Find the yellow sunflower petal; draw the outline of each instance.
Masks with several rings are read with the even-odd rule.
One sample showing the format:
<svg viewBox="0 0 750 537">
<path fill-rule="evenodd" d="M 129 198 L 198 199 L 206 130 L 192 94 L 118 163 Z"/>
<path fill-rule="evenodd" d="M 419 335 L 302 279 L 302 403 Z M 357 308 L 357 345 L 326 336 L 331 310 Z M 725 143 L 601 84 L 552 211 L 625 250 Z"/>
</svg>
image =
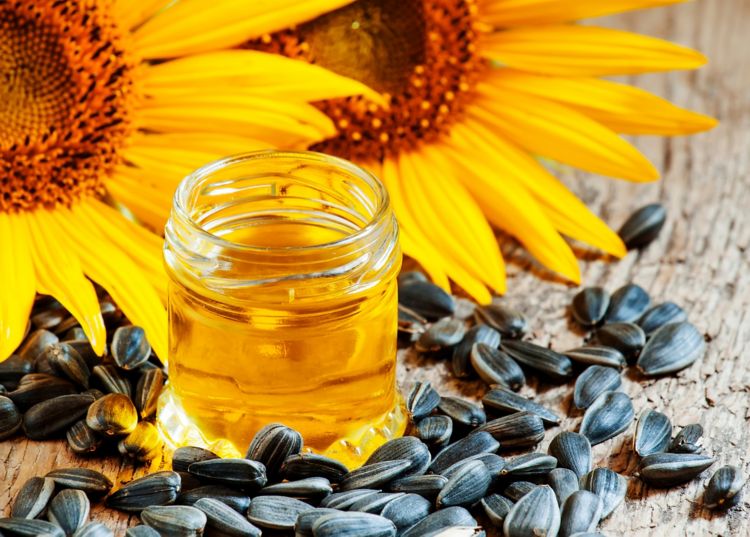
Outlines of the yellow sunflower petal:
<svg viewBox="0 0 750 537">
<path fill-rule="evenodd" d="M 471 117 L 453 128 L 463 145 L 481 152 L 498 179 L 507 182 L 516 188 L 525 188 L 539 203 L 544 212 L 558 231 L 569 237 L 586 243 L 618 257 L 623 257 L 626 253 L 625 246 L 619 236 L 589 210 L 582 202 L 526 152 L 501 137 Z"/>
<path fill-rule="evenodd" d="M 489 85 L 559 102 L 584 114 L 616 132 L 631 134 L 654 134 L 667 135 L 695 133 L 713 128 L 718 123 L 715 119 L 708 116 L 678 107 L 666 100 L 639 88 L 606 80 L 591 78 L 565 78 L 531 74 L 509 69 L 498 69 L 490 72 L 485 80 Z"/>
<path fill-rule="evenodd" d="M 38 293 L 53 295 L 79 322 L 96 353 L 100 355 L 104 352 L 106 340 L 106 332 L 95 290 L 92 284 L 84 275 L 77 246 L 60 227 L 60 221 L 65 219 L 66 214 L 60 219 L 56 212 L 70 212 L 59 208 L 53 211 L 42 209 L 22 214 L 27 224 Z"/>
<path fill-rule="evenodd" d="M 36 287 L 35 288 L 34 270 L 29 249 L 30 242 L 26 225 L 19 215 L 0 212 L 0 242 L 5 250 L 0 260 L 0 282 L 3 282 L 3 290 L 0 294 L 0 362 L 8 357 L 22 342 L 34 300 Z"/>
<path fill-rule="evenodd" d="M 445 172 L 448 168 L 442 156 L 425 148 L 419 151 L 402 154 L 399 160 L 399 170 L 406 203 L 424 234 L 441 238 L 444 255 L 450 255 L 471 274 L 499 293 L 505 292 L 504 266 L 495 237 L 480 209 L 461 183 Z"/>
<path fill-rule="evenodd" d="M 652 164 L 632 145 L 605 127 L 584 115 L 565 106 L 548 100 L 521 93 L 487 85 L 480 85 L 479 90 L 481 97 L 477 99 L 472 112 L 479 120 L 532 153 L 544 156 L 595 173 L 638 181 L 656 180 L 659 174 Z"/>
<path fill-rule="evenodd" d="M 174 95 L 198 90 L 210 93 L 228 88 L 240 89 L 258 95 L 268 95 L 280 100 L 305 101 L 309 102 L 361 94 L 378 103 L 385 104 L 381 95 L 360 82 L 334 73 L 319 66 L 277 55 L 250 50 L 226 50 L 182 58 L 146 67 L 143 73 L 143 85 L 145 94 Z"/>
<path fill-rule="evenodd" d="M 171 208 L 172 198 L 169 194 L 165 194 L 134 182 L 129 178 L 123 175 L 114 175 L 107 183 L 108 190 L 117 202 L 121 203 L 137 217 L 139 221 L 146 225 L 154 232 L 163 232 Z"/>
<path fill-rule="evenodd" d="M 161 9 L 168 5 L 173 0 L 118 0 L 114 3 L 115 15 L 116 19 L 121 26 L 129 29 L 134 28 L 155 14 Z"/>
<path fill-rule="evenodd" d="M 239 135 L 232 135 L 224 133 L 201 133 L 199 129 L 193 132 L 167 133 L 163 134 L 151 133 L 136 133 L 131 138 L 131 147 L 136 148 L 152 149 L 157 151 L 176 148 L 181 150 L 209 155 L 216 155 L 214 158 L 261 149 L 270 148 L 266 142 Z"/>
<path fill-rule="evenodd" d="M 227 0 L 220 2 L 213 0 L 181 0 L 148 21 L 135 32 L 135 45 L 144 58 L 168 58 L 211 51 L 238 45 L 249 39 L 291 27 L 348 4 L 354 0 Z"/>
<path fill-rule="evenodd" d="M 143 327 L 154 350 L 162 361 L 167 360 L 167 320 L 166 311 L 158 296 L 141 271 L 127 255 L 89 226 L 87 218 L 82 218 L 77 214 L 79 209 L 75 207 L 71 210 L 58 211 L 50 216 L 70 239 L 80 258 L 85 272 L 107 290 L 126 316 L 135 324 Z"/>
<path fill-rule="evenodd" d="M 506 27 L 524 25 L 547 24 L 557 23 L 596 17 L 629 11 L 679 3 L 686 0 L 575 0 L 571 1 L 557 0 L 482 0 L 479 4 L 479 21 L 498 27 Z"/>
<path fill-rule="evenodd" d="M 706 63 L 706 58 L 698 52 L 663 40 L 620 30 L 589 26 L 567 25 L 554 25 L 514 29 L 493 33 L 483 37 L 481 49 L 483 55 L 506 66 L 526 71 L 563 76 L 599 76 L 621 74 L 628 74 L 698 68 Z"/>
<path fill-rule="evenodd" d="M 441 144 L 441 150 L 451 161 L 461 179 L 489 219 L 496 225 L 514 235 L 539 262 L 553 271 L 576 283 L 580 282 L 580 270 L 572 250 L 557 232 L 534 198 L 522 187 L 498 180 L 496 172 L 485 163 L 485 155 L 481 151 L 473 149 L 469 143 L 464 143 L 454 129 L 453 135 L 461 144 L 457 147 L 448 142 Z"/>
</svg>

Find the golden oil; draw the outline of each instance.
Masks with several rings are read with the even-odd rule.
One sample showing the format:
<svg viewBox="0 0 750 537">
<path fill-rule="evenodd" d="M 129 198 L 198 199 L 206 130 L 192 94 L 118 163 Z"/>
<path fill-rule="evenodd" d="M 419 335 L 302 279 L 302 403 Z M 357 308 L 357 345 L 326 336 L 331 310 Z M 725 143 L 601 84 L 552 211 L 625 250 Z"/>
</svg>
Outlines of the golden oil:
<svg viewBox="0 0 750 537">
<path fill-rule="evenodd" d="M 174 444 L 199 443 L 217 446 L 226 453 L 244 453 L 254 433 L 269 422 L 282 422 L 303 434 L 307 448 L 336 457 L 354 467 L 385 440 L 401 434 L 406 424 L 396 386 L 397 274 L 400 264 L 396 225 L 383 186 L 369 174 L 345 161 L 313 153 L 260 152 L 217 162 L 188 177 L 179 189 L 166 235 L 165 257 L 171 278 L 169 293 L 170 342 L 169 385 L 160 403 L 159 422 Z"/>
</svg>

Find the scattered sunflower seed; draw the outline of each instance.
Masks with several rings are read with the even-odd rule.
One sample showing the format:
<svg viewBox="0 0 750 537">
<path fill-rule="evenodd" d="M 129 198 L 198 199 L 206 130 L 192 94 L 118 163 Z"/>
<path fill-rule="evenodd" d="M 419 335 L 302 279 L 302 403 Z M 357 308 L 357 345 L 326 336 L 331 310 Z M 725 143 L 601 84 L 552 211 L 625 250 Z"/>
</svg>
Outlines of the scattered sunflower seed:
<svg viewBox="0 0 750 537">
<path fill-rule="evenodd" d="M 294 529 L 295 533 L 295 537 L 314 537 L 312 530 L 314 523 L 320 518 L 327 515 L 339 513 L 338 510 L 327 508 L 317 508 L 300 514 L 297 519 Z"/>
<path fill-rule="evenodd" d="M 525 376 L 521 368 L 516 361 L 506 353 L 492 346 L 482 343 L 475 343 L 472 348 L 470 354 L 470 360 L 473 368 L 482 380 L 489 384 L 498 384 L 517 392 L 525 383 Z"/>
<path fill-rule="evenodd" d="M 580 433 L 588 438 L 592 446 L 596 445 L 616 436 L 626 430 L 634 419 L 634 411 L 631 399 L 628 395 L 621 392 L 605 392 L 598 397 L 585 412 L 580 428 Z"/>
<path fill-rule="evenodd" d="M 207 449 L 191 446 L 177 448 L 173 453 L 172 460 L 172 469 L 177 472 L 187 472 L 190 465 L 195 462 L 218 459 L 218 455 Z"/>
<path fill-rule="evenodd" d="M 42 353 L 55 371 L 66 378 L 84 389 L 89 389 L 89 378 L 91 374 L 88 366 L 85 361 L 73 347 L 66 343 L 62 342 L 48 346 Z"/>
<path fill-rule="evenodd" d="M 547 484 L 551 487 L 554 492 L 560 507 L 564 504 L 565 500 L 574 492 L 579 490 L 579 479 L 575 472 L 567 468 L 559 468 L 559 467 L 550 471 L 547 477 Z"/>
<path fill-rule="evenodd" d="M 553 469 L 557 466 L 557 459 L 552 456 L 539 453 L 530 453 L 517 456 L 507 461 L 505 467 L 501 471 L 501 475 L 507 477 L 515 479 L 534 478 L 543 478 Z"/>
<path fill-rule="evenodd" d="M 163 441 L 161 435 L 156 426 L 149 422 L 141 421 L 135 426 L 137 427 L 118 443 L 118 451 L 124 456 L 141 461 L 148 461 L 153 459 L 160 455 L 163 447 Z"/>
<path fill-rule="evenodd" d="M 12 436 L 21 428 L 22 422 L 22 416 L 15 404 L 10 398 L 0 395 L 0 440 L 3 440 Z"/>
<path fill-rule="evenodd" d="M 416 437 L 412 436 L 405 436 L 400 438 L 396 438 L 388 441 L 374 451 L 367 460 L 361 470 L 371 465 L 388 461 L 394 461 L 407 460 L 410 464 L 403 470 L 398 473 L 399 477 L 406 477 L 412 475 L 420 475 L 424 473 L 429 466 L 431 461 L 431 455 L 428 447 Z M 356 487 L 354 488 L 364 488 L 375 485 L 370 484 Z"/>
<path fill-rule="evenodd" d="M 515 481 L 506 486 L 502 491 L 503 495 L 512 501 L 516 502 L 536 488 L 538 485 L 529 481 Z"/>
<path fill-rule="evenodd" d="M 603 508 L 601 499 L 594 493 L 584 490 L 580 490 L 571 494 L 564 503 L 561 514 L 561 521 L 559 533 L 559 537 L 570 537 L 577 533 L 594 531 L 601 518 Z"/>
<path fill-rule="evenodd" d="M 296 499 L 282 496 L 258 496 L 252 499 L 250 506 L 248 510 L 247 517 L 251 523 L 262 528 L 277 530 L 293 530 L 298 516 L 303 513 L 315 509 L 308 504 Z"/>
<path fill-rule="evenodd" d="M 572 470 L 579 478 L 587 473 L 591 471 L 592 463 L 591 445 L 587 437 L 578 433 L 563 431 L 554 437 L 548 448 L 548 453 L 557 459 L 558 466 Z"/>
<path fill-rule="evenodd" d="M 41 536 L 50 537 L 65 537 L 65 533 L 61 527 L 53 523 L 44 520 L 36 519 L 14 518 L 0 518 L 0 531 L 6 532 L 10 535 L 16 537 L 37 537 Z"/>
<path fill-rule="evenodd" d="M 504 305 L 494 299 L 492 304 L 484 306 L 478 306 L 475 311 L 476 316 L 478 320 L 490 326 L 502 334 L 500 335 L 510 338 L 521 338 L 528 330 L 528 323 L 524 315 L 514 309 Z"/>
<path fill-rule="evenodd" d="M 483 408 L 469 401 L 454 397 L 442 397 L 438 406 L 438 410 L 452 419 L 455 425 L 459 425 L 468 428 L 476 428 L 486 422 L 486 415 Z"/>
<path fill-rule="evenodd" d="M 414 476 L 399 479 L 390 483 L 390 490 L 394 492 L 401 492 L 417 494 L 429 500 L 434 500 L 447 482 L 447 478 L 442 475 L 436 474 L 426 474 L 428 475 Z"/>
<path fill-rule="evenodd" d="M 440 530 L 456 526 L 476 526 L 477 522 L 465 508 L 457 506 L 452 506 L 432 513 L 415 524 L 402 533 L 400 537 L 422 537 L 428 535 L 433 535 Z"/>
<path fill-rule="evenodd" d="M 697 453 L 701 450 L 702 446 L 703 427 L 699 424 L 689 424 L 680 430 L 680 431 L 670 443 L 667 451 L 678 453 Z"/>
<path fill-rule="evenodd" d="M 524 365 L 550 377 L 557 380 L 566 380 L 572 376 L 572 361 L 566 356 L 550 349 L 525 341 L 508 340 L 501 343 L 501 348 L 517 361 Z"/>
<path fill-rule="evenodd" d="M 431 502 L 417 494 L 410 493 L 401 495 L 390 502 L 384 507 L 380 513 L 381 516 L 392 521 L 398 529 L 405 529 L 410 527 L 418 522 L 430 514 L 432 506 Z"/>
<path fill-rule="evenodd" d="M 355 501 L 348 509 L 350 511 L 373 513 L 378 514 L 391 502 L 404 495 L 404 493 L 397 493 L 379 492 L 379 493 L 368 495 Z"/>
<path fill-rule="evenodd" d="M 518 501 L 511 509 L 505 518 L 503 526 L 503 530 L 506 537 L 528 537 L 536 535 L 547 535 L 552 536 L 557 535 L 560 527 L 560 512 L 555 495 L 550 487 L 543 485 L 537 487 Z"/>
<path fill-rule="evenodd" d="M 47 512 L 47 517 L 49 521 L 61 527 L 65 531 L 66 535 L 71 535 L 87 523 L 90 511 L 90 501 L 83 491 L 72 489 L 66 489 L 61 491 L 50 501 Z"/>
<path fill-rule="evenodd" d="M 332 483 L 338 483 L 349 471 L 345 465 L 338 461 L 321 455 L 309 453 L 300 453 L 291 455 L 285 460 L 281 467 L 281 474 L 285 479 L 290 480 L 303 479 L 309 477 L 321 477 L 325 478 Z"/>
<path fill-rule="evenodd" d="M 489 421 L 477 430 L 490 433 L 500 444 L 501 449 L 514 449 L 522 447 L 534 446 L 543 440 L 545 432 L 543 421 L 538 415 L 527 411 L 522 411 Z"/>
<path fill-rule="evenodd" d="M 715 472 L 709 481 L 704 494 L 703 503 L 704 507 L 711 509 L 728 509 L 738 504 L 741 497 L 741 493 L 746 481 L 738 467 L 728 465 L 720 468 Z"/>
<path fill-rule="evenodd" d="M 479 461 L 471 461 L 460 468 L 448 481 L 438 495 L 436 503 L 438 509 L 451 506 L 470 506 L 482 499 L 486 494 L 493 478 L 483 462 Z"/>
<path fill-rule="evenodd" d="M 147 361 L 151 353 L 151 347 L 147 340 L 145 332 L 142 327 L 134 326 L 122 326 L 115 330 L 110 349 L 113 358 L 117 366 L 125 370 L 133 370 Z"/>
<path fill-rule="evenodd" d="M 181 478 L 175 471 L 161 471 L 130 481 L 114 492 L 107 498 L 106 503 L 109 507 L 130 512 L 138 512 L 150 506 L 168 505 L 176 500 L 181 487 Z"/>
<path fill-rule="evenodd" d="M 452 315 L 456 307 L 454 298 L 438 286 L 427 281 L 423 281 L 411 280 L 399 286 L 399 303 L 429 320 L 435 320 Z"/>
<path fill-rule="evenodd" d="M 172 505 L 167 506 L 151 506 L 144 509 L 140 514 L 140 518 L 144 524 L 156 530 L 163 536 L 197 536 L 202 535 L 207 523 L 207 518 L 204 512 L 192 506 Z"/>
<path fill-rule="evenodd" d="M 605 318 L 606 322 L 634 322 L 639 319 L 649 306 L 650 302 L 650 298 L 647 292 L 643 288 L 636 284 L 631 283 L 623 286 L 616 290 L 611 296 L 608 310 Z"/>
<path fill-rule="evenodd" d="M 321 507 L 343 510 L 347 510 L 358 501 L 366 497 L 380 493 L 380 490 L 374 489 L 353 489 L 353 490 L 338 492 L 332 494 L 323 499 L 320 503 Z"/>
<path fill-rule="evenodd" d="M 90 522 L 83 526 L 74 533 L 72 537 L 114 537 L 113 531 L 103 524 L 99 522 Z"/>
<path fill-rule="evenodd" d="M 189 465 L 188 472 L 202 480 L 212 483 L 238 487 L 251 490 L 257 490 L 263 487 L 267 481 L 266 468 L 262 463 L 247 459 L 214 459 L 195 462 Z"/>
<path fill-rule="evenodd" d="M 428 469 L 433 473 L 441 473 L 457 462 L 476 454 L 483 453 L 494 453 L 499 449 L 499 444 L 489 433 L 482 431 L 478 431 L 448 446 L 436 455 Z"/>
<path fill-rule="evenodd" d="M 456 378 L 469 378 L 472 374 L 472 365 L 476 368 L 472 355 L 475 345 L 480 344 L 493 348 L 499 347 L 501 339 L 500 333 L 494 329 L 484 324 L 479 324 L 469 329 L 459 344 L 455 346 L 452 356 L 451 365 L 453 373 Z M 477 370 L 477 373 L 482 377 L 482 372 Z"/>
<path fill-rule="evenodd" d="M 393 522 L 381 516 L 368 513 L 346 513 L 342 512 L 323 516 L 317 519 L 312 526 L 313 537 L 396 537 L 397 529 Z"/>
<path fill-rule="evenodd" d="M 158 399 L 163 387 L 164 381 L 164 374 L 160 368 L 148 369 L 142 373 L 137 383 L 134 402 L 141 419 L 147 419 L 155 415 Z"/>
<path fill-rule="evenodd" d="M 126 537 L 160 537 L 160 533 L 148 526 L 142 524 L 126 529 Z"/>
<path fill-rule="evenodd" d="M 602 500 L 602 511 L 601 518 L 603 519 L 609 516 L 624 500 L 627 490 L 627 482 L 625 478 L 619 474 L 607 468 L 596 468 L 581 478 L 580 483 L 581 488 L 597 495 Z"/>
<path fill-rule="evenodd" d="M 607 367 L 596 365 L 590 366 L 577 378 L 574 389 L 573 402 L 576 407 L 582 409 L 586 409 L 603 393 L 611 391 L 617 391 L 620 387 L 622 383 L 621 377 L 619 371 L 611 367 Z"/>
<path fill-rule="evenodd" d="M 456 345 L 463 339 L 466 332 L 466 327 L 463 321 L 450 317 L 444 317 L 431 325 L 422 333 L 417 341 L 416 346 L 417 350 L 421 352 L 434 352 L 446 347 L 450 347 Z"/>
<path fill-rule="evenodd" d="M 261 462 L 265 467 L 265 471 L 269 479 L 273 481 L 277 479 L 280 473 L 282 464 L 289 456 L 301 453 L 303 445 L 303 439 L 299 432 L 282 424 L 275 423 L 266 426 L 256 433 L 246 453 L 246 459 Z"/>
<path fill-rule="evenodd" d="M 98 435 L 86 424 L 84 419 L 78 421 L 70 427 L 66 433 L 66 437 L 68 444 L 72 451 L 78 454 L 89 454 L 95 452 L 99 449 L 103 442 L 102 438 Z"/>
<path fill-rule="evenodd" d="M 80 394 L 73 394 L 60 396 L 38 403 L 25 412 L 23 419 L 22 426 L 27 437 L 34 440 L 47 439 L 62 433 L 87 413 L 94 400 L 93 396 Z"/>
<path fill-rule="evenodd" d="M 686 322 L 667 324 L 654 332 L 638 358 L 637 366 L 645 376 L 654 376 L 677 372 L 687 367 L 705 354 L 705 342 L 703 336 L 692 324 Z"/>
<path fill-rule="evenodd" d="M 117 436 L 129 434 L 134 430 L 138 422 L 138 417 L 136 409 L 129 397 L 120 393 L 111 393 L 91 403 L 86 414 L 86 424 L 92 429 L 107 436 Z"/>
<path fill-rule="evenodd" d="M 202 498 L 197 500 L 193 506 L 203 512 L 207 517 L 206 528 L 210 531 L 216 532 L 228 537 L 261 537 L 261 530 L 249 522 L 246 518 L 224 503 L 216 499 L 208 498 Z"/>
<path fill-rule="evenodd" d="M 588 365 L 596 365 L 616 368 L 621 369 L 626 366 L 626 360 L 624 355 L 618 350 L 614 348 L 601 345 L 588 345 L 569 350 L 563 353 L 576 362 Z"/>
<path fill-rule="evenodd" d="M 542 405 L 502 387 L 496 386 L 486 393 L 482 400 L 484 406 L 502 413 L 512 413 L 522 411 L 528 411 L 538 415 L 547 425 L 556 425 L 560 423 L 560 417 Z"/>
<path fill-rule="evenodd" d="M 449 443 L 453 430 L 453 421 L 450 417 L 443 415 L 425 417 L 417 423 L 415 432 L 416 436 L 430 448 L 438 450 Z"/>
<path fill-rule="evenodd" d="M 498 527 L 502 527 L 504 520 L 515 503 L 507 498 L 499 494 L 491 494 L 481 500 L 480 504 L 485 514 L 492 524 Z"/>
<path fill-rule="evenodd" d="M 416 382 L 413 386 L 407 398 L 407 408 L 413 419 L 418 420 L 427 416 L 438 406 L 441 400 L 440 396 L 432 387 L 429 382 Z"/>
<path fill-rule="evenodd" d="M 662 228 L 666 220 L 666 210 L 662 204 L 658 203 L 654 203 L 642 207 L 637 210 L 627 219 L 617 233 L 623 241 L 628 250 L 639 249 L 643 248 L 655 240 Z"/>
<path fill-rule="evenodd" d="M 355 489 L 368 488 L 383 486 L 394 480 L 404 476 L 408 469 L 413 467 L 413 460 L 400 459 L 402 460 L 385 460 L 368 464 L 358 469 L 349 472 L 342 480 L 339 484 L 339 490 L 344 491 Z"/>
<path fill-rule="evenodd" d="M 641 460 L 638 470 L 639 477 L 648 484 L 657 487 L 670 487 L 685 483 L 693 479 L 714 463 L 715 459 L 704 455 L 679 453 L 656 453 L 645 457 Z"/>
<path fill-rule="evenodd" d="M 16 496 L 11 509 L 11 517 L 32 519 L 35 518 L 43 512 L 52 496 L 55 489 L 55 482 L 51 478 L 33 477 L 26 481 Z"/>
<path fill-rule="evenodd" d="M 280 495 L 293 497 L 299 499 L 312 499 L 324 497 L 332 493 L 332 488 L 330 483 L 326 478 L 320 477 L 310 477 L 299 480 L 278 483 L 264 487 L 259 493 L 262 495 Z"/>
<path fill-rule="evenodd" d="M 96 365 L 92 370 L 92 375 L 97 379 L 99 384 L 105 392 L 112 394 L 121 394 L 127 396 L 128 398 L 132 397 L 132 387 L 130 382 L 114 365 L 108 364 L 103 365 Z"/>
<path fill-rule="evenodd" d="M 664 325 L 674 323 L 683 322 L 687 320 L 687 313 L 678 305 L 673 302 L 665 302 L 656 305 L 646 311 L 637 322 L 648 337 Z"/>
<path fill-rule="evenodd" d="M 572 312 L 575 320 L 584 326 L 594 326 L 600 323 L 604 318 L 610 303 L 610 295 L 606 290 L 600 287 L 586 287 L 574 296 L 572 303 Z"/>
<path fill-rule="evenodd" d="M 635 433 L 633 439 L 633 446 L 634 450 L 639 456 L 644 457 L 655 453 L 664 452 L 670 443 L 672 432 L 672 427 L 671 422 L 667 416 L 657 411 L 649 409 L 644 409 L 637 421 Z"/>
<path fill-rule="evenodd" d="M 633 323 L 619 322 L 621 323 L 610 323 L 598 329 L 594 334 L 594 338 L 599 344 L 617 349 L 628 359 L 634 358 L 641 350 L 645 344 L 646 336 L 641 327 Z"/>
</svg>

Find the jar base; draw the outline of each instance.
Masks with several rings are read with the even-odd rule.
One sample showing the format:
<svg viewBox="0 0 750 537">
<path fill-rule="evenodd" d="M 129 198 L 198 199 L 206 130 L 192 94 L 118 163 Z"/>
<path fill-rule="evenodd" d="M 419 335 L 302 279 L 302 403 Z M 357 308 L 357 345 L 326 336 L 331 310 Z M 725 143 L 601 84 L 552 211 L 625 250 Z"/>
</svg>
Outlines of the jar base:
<svg viewBox="0 0 750 537">
<path fill-rule="evenodd" d="M 361 466 L 376 449 L 389 440 L 402 436 L 405 431 L 408 419 L 402 397 L 398 395 L 395 405 L 391 410 L 372 420 L 368 425 L 339 438 L 323 450 L 313 449 L 306 446 L 305 451 L 317 453 L 339 460 L 351 469 Z M 220 456 L 229 458 L 244 457 L 245 446 L 237 446 L 228 439 L 219 439 L 211 440 L 206 437 L 195 422 L 189 417 L 172 391 L 166 386 L 159 399 L 157 418 L 157 425 L 161 431 L 167 445 L 171 449 L 187 445 L 207 448 Z M 283 422 L 283 418 L 277 421 Z"/>
</svg>

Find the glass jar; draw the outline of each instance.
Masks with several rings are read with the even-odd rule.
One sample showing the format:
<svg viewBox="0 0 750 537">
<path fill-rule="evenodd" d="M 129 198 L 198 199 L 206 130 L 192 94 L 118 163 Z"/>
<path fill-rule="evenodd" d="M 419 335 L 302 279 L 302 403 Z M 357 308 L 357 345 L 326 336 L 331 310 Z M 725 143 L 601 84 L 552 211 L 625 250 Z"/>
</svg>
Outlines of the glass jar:
<svg viewBox="0 0 750 537">
<path fill-rule="evenodd" d="M 396 384 L 397 292 L 396 278 L 401 262 L 397 225 L 384 187 L 374 176 L 344 160 L 312 152 L 261 151 L 219 160 L 190 174 L 178 188 L 166 230 L 165 257 L 169 278 L 169 383 L 160 401 L 159 422 L 169 440 L 175 445 L 204 444 L 225 452 L 243 454 L 255 432 L 268 423 L 281 422 L 301 432 L 307 447 L 355 466 L 386 440 L 402 434 L 406 421 Z"/>
</svg>

